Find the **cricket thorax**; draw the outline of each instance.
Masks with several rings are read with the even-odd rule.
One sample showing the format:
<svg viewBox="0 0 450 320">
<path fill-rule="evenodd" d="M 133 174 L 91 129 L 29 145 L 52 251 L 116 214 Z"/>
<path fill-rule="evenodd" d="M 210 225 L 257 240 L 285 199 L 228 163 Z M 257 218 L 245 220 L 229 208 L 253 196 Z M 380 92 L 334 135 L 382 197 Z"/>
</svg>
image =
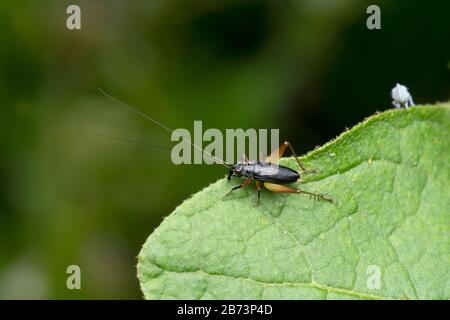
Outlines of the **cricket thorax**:
<svg viewBox="0 0 450 320">
<path fill-rule="evenodd" d="M 260 161 L 248 161 L 246 162 L 240 162 L 236 163 L 233 167 L 233 175 L 240 177 L 251 178 L 253 179 L 256 168 L 260 165 Z"/>
</svg>

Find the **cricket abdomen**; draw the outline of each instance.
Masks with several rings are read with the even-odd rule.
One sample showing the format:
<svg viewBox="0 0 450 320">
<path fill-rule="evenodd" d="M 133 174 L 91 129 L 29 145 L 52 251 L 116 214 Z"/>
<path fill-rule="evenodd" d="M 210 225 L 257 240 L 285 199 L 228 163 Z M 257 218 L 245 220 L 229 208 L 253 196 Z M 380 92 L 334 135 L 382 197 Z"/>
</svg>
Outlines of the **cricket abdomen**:
<svg viewBox="0 0 450 320">
<path fill-rule="evenodd" d="M 299 178 L 298 172 L 290 168 L 280 165 L 269 163 L 259 162 L 254 167 L 253 179 L 264 182 L 271 182 L 273 183 L 284 184 L 296 182 Z"/>
</svg>

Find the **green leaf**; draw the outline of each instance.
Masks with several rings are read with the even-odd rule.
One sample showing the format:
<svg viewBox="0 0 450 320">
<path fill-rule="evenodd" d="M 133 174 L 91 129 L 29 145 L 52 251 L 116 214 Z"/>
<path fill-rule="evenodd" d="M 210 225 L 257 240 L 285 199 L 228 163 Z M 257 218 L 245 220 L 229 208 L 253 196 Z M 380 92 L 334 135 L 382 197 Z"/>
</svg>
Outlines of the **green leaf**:
<svg viewBox="0 0 450 320">
<path fill-rule="evenodd" d="M 249 187 L 236 191 L 224 198 L 229 189 L 238 183 L 237 179 L 231 182 L 221 179 L 193 196 L 178 207 L 149 237 L 138 256 L 138 275 L 145 298 L 152 299 L 404 299 L 450 299 L 450 105 L 411 107 L 407 110 L 390 110 L 371 117 L 331 142 L 301 158 L 307 167 L 318 169 L 321 173 L 302 175 L 304 182 L 296 186 L 308 191 L 324 193 L 332 197 L 335 202 L 315 201 L 301 194 L 278 194 L 262 191 L 260 206 L 256 206 L 256 191 Z M 293 158 L 281 159 L 280 163 L 293 168 L 297 167 Z M 380 283 L 378 288 L 376 281 L 379 270 Z"/>
</svg>

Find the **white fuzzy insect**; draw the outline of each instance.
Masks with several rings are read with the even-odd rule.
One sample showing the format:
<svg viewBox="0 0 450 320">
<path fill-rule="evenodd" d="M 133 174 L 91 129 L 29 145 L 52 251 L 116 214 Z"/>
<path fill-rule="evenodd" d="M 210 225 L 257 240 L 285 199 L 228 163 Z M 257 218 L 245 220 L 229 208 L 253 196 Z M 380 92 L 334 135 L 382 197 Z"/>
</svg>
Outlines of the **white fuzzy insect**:
<svg viewBox="0 0 450 320">
<path fill-rule="evenodd" d="M 409 106 L 413 106 L 415 105 L 413 101 L 412 97 L 408 90 L 408 88 L 402 85 L 397 83 L 395 87 L 391 90 L 392 103 L 396 108 L 400 108 L 404 107 L 404 108 L 408 109 Z"/>
</svg>

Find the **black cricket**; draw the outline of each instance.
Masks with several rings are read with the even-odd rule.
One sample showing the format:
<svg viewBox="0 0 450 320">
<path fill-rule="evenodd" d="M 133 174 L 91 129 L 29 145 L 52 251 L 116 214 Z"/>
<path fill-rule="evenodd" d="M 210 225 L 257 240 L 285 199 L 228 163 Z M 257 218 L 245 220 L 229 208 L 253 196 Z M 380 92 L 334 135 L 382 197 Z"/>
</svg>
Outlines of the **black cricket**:
<svg viewBox="0 0 450 320">
<path fill-rule="evenodd" d="M 332 199 L 322 194 L 313 193 L 302 190 L 298 188 L 293 188 L 285 185 L 299 181 L 300 177 L 300 173 L 286 166 L 275 164 L 283 154 L 287 147 L 289 147 L 295 158 L 299 166 L 303 172 L 315 172 L 315 170 L 306 170 L 306 169 L 299 160 L 293 148 L 289 142 L 284 142 L 280 147 L 272 152 L 270 156 L 263 161 L 249 161 L 244 155 L 244 159 L 235 164 L 225 164 L 229 169 L 227 180 L 231 180 L 232 175 L 238 177 L 245 179 L 241 184 L 234 187 L 224 196 L 226 196 L 233 191 L 244 187 L 250 184 L 254 179 L 256 182 L 256 188 L 258 192 L 258 197 L 257 204 L 260 204 L 260 196 L 261 190 L 260 181 L 269 190 L 273 192 L 284 193 L 301 193 L 309 195 L 315 198 L 332 202 Z"/>
</svg>

